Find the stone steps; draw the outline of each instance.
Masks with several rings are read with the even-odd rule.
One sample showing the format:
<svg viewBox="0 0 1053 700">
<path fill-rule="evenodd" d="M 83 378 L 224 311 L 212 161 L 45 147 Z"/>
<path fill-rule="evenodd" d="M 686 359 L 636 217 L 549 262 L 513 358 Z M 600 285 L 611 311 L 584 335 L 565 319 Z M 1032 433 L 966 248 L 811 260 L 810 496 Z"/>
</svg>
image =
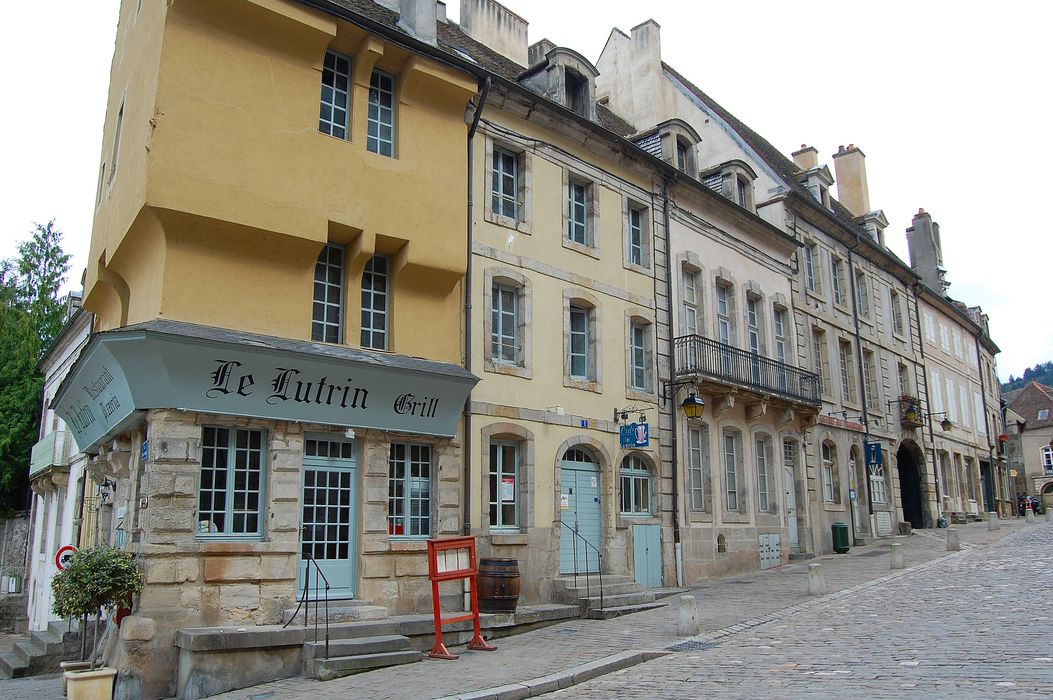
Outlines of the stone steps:
<svg viewBox="0 0 1053 700">
<path fill-rule="evenodd" d="M 586 617 L 590 619 L 598 619 L 603 620 L 653 609 L 663 607 L 668 604 L 661 602 L 652 602 L 636 604 L 615 606 L 610 606 L 602 608 L 590 609 L 586 612 Z"/>
<path fill-rule="evenodd" d="M 31 632 L 14 641 L 10 652 L 0 652 L 0 674 L 12 678 L 59 672 L 61 662 L 80 658 L 80 640 L 79 631 L 68 631 L 67 622 L 50 622 L 47 630 Z M 89 631 L 94 622 L 89 620 Z"/>
<path fill-rule="evenodd" d="M 596 595 L 579 599 L 579 604 L 585 611 L 606 608 L 636 605 L 650 603 L 655 603 L 655 598 L 653 593 L 642 590 L 635 592 L 620 594 L 608 595 L 605 588 L 603 597 Z"/>
<path fill-rule="evenodd" d="M 421 651 L 410 649 L 410 639 L 401 635 L 383 635 L 330 641 L 327 658 L 323 658 L 326 652 L 324 643 L 307 642 L 304 646 L 304 676 L 325 681 L 368 670 L 420 661 L 422 657 Z"/>
<path fill-rule="evenodd" d="M 0 652 L 0 675 L 9 678 L 19 678 L 29 676 L 29 664 L 12 651 L 9 652 Z"/>
<path fill-rule="evenodd" d="M 331 680 L 353 674 L 380 668 L 418 662 L 423 658 L 421 652 L 413 650 L 407 650 L 322 659 L 316 661 L 316 671 L 308 677 L 323 681 Z"/>
</svg>

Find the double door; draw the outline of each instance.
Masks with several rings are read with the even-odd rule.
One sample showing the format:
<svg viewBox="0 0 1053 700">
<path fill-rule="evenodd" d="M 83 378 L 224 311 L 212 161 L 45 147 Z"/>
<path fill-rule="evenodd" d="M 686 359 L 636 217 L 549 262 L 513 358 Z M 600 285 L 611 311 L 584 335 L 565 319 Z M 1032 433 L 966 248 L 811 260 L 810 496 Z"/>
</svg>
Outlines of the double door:
<svg viewBox="0 0 1053 700">
<path fill-rule="evenodd" d="M 600 495 L 598 467 L 589 455 L 579 450 L 570 450 L 561 462 L 560 479 L 560 518 L 563 523 L 560 527 L 560 572 L 564 574 L 594 572 L 599 571 L 598 552 L 602 552 L 600 538 Z"/>
</svg>

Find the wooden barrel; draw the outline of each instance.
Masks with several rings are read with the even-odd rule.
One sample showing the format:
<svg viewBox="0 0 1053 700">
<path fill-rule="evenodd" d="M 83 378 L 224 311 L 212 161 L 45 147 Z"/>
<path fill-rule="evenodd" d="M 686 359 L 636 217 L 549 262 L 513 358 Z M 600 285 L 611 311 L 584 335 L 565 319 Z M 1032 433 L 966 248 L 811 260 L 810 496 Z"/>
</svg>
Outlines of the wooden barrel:
<svg viewBox="0 0 1053 700">
<path fill-rule="evenodd" d="M 481 558 L 479 562 L 477 581 L 479 610 L 483 612 L 515 612 L 520 592 L 520 577 L 517 559 L 493 558 Z"/>
</svg>

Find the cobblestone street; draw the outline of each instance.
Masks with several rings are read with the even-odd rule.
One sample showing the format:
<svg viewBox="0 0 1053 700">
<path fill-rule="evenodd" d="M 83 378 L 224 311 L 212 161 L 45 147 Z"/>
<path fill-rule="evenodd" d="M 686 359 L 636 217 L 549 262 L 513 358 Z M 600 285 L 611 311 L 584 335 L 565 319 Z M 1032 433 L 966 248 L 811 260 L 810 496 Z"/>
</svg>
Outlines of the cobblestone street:
<svg viewBox="0 0 1053 700">
<path fill-rule="evenodd" d="M 709 649 L 676 652 L 571 687 L 551 696 L 561 698 L 801 697 L 986 697 L 1001 694 L 1029 697 L 1048 696 L 1053 688 L 1053 638 L 1044 630 L 1053 620 L 1025 602 L 1053 585 L 1053 525 L 1010 520 L 992 533 L 985 522 L 959 526 L 963 552 L 945 552 L 945 530 L 921 531 L 852 549 L 849 554 L 820 556 L 829 593 L 821 597 L 807 596 L 807 561 L 704 584 L 693 593 L 700 599 L 702 634 L 693 640 Z M 466 652 L 455 662 L 428 661 L 322 682 L 296 677 L 214 696 L 226 700 L 260 700 L 362 698 L 389 700 L 414 697 L 519 698 L 535 678 L 562 676 L 584 664 L 606 664 L 633 650 L 661 651 L 686 640 L 677 636 L 677 598 L 667 607 L 607 621 L 576 620 L 498 641 L 496 652 Z M 60 679 L 52 677 L 0 681 L 0 696 L 6 700 L 60 700 Z M 894 541 L 902 545 L 908 569 L 889 570 L 889 550 Z"/>
</svg>

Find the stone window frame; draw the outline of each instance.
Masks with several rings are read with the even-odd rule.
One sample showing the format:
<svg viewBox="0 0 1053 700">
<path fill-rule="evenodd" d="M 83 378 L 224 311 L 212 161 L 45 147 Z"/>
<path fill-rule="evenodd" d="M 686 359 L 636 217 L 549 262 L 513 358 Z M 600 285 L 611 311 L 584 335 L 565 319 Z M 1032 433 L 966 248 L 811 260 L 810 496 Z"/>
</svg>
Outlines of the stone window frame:
<svg viewBox="0 0 1053 700">
<path fill-rule="evenodd" d="M 530 332 L 532 328 L 532 283 L 530 278 L 511 268 L 503 267 L 489 267 L 484 270 L 484 285 L 483 336 L 486 340 L 486 351 L 483 362 L 484 371 L 530 379 L 532 375 L 532 338 Z M 520 345 L 516 364 L 495 360 L 492 354 L 492 339 L 493 287 L 498 284 L 515 288 L 517 292 L 518 313 L 517 326 L 517 334 Z"/>
<path fill-rule="evenodd" d="M 904 323 L 903 307 L 901 305 L 901 293 L 890 285 L 889 290 L 890 316 L 890 326 L 893 336 L 902 340 L 906 340 L 906 326 Z"/>
<path fill-rule="evenodd" d="M 689 519 L 699 519 L 703 514 L 712 514 L 712 444 L 711 437 L 712 429 L 709 423 L 705 421 L 689 421 L 685 420 L 686 424 L 684 445 L 685 455 L 684 463 L 685 467 L 685 479 Z M 699 432 L 698 464 L 696 469 L 693 459 L 692 432 Z M 698 472 L 698 485 L 695 487 L 692 475 L 693 470 Z M 701 496 L 701 506 L 694 497 L 695 492 Z"/>
<path fill-rule="evenodd" d="M 697 178 L 699 174 L 697 147 L 701 144 L 701 137 L 691 125 L 680 119 L 674 118 L 661 123 L 656 128 L 659 135 L 662 151 L 662 159 L 678 170 L 693 178 Z M 683 154 L 683 164 L 679 161 Z"/>
<path fill-rule="evenodd" d="M 706 170 L 699 174 L 700 179 L 715 175 L 719 172 L 720 178 L 720 193 L 726 198 L 746 210 L 752 212 L 756 212 L 754 184 L 758 177 L 756 171 L 744 161 L 736 159 L 711 168 Z"/>
<path fill-rule="evenodd" d="M 942 449 L 937 451 L 937 461 L 940 472 L 941 497 L 946 500 L 953 498 L 950 488 L 953 482 L 952 476 L 951 459 L 949 451 Z"/>
<path fill-rule="evenodd" d="M 718 342 L 722 342 L 720 330 L 720 320 L 726 320 L 729 324 L 727 345 L 738 348 L 738 326 L 737 321 L 738 307 L 736 295 L 738 287 L 735 279 L 726 268 L 718 267 L 713 274 L 714 302 L 714 337 Z M 717 290 L 720 286 L 727 291 L 725 297 L 727 309 L 725 315 L 719 312 L 720 302 Z"/>
<path fill-rule="evenodd" d="M 387 494 L 385 498 L 386 518 L 388 525 L 388 536 L 390 540 L 401 541 L 421 541 L 433 536 L 437 533 L 440 524 L 437 520 L 437 506 L 439 502 L 437 473 L 438 469 L 434 444 L 415 440 L 393 440 L 388 443 L 386 468 L 387 474 Z M 397 534 L 392 532 L 392 521 L 396 516 L 391 515 L 391 483 L 394 479 L 391 475 L 393 457 L 391 455 L 392 450 L 397 444 L 406 448 L 408 453 L 413 447 L 428 448 L 429 479 L 430 484 L 428 502 L 428 519 L 429 527 L 427 533 L 405 534 Z M 403 499 L 409 499 L 404 490 Z M 404 519 L 414 517 L 409 515 L 403 515 Z M 406 479 L 405 474 L 402 479 Z"/>
<path fill-rule="evenodd" d="M 695 315 L 695 324 L 694 335 L 706 336 L 706 311 L 705 304 L 709 295 L 705 293 L 706 271 L 698 255 L 691 250 L 677 256 L 677 261 L 680 272 L 677 281 L 677 295 L 681 312 L 678 316 L 680 335 L 689 335 L 688 320 L 689 306 L 687 300 L 687 287 L 685 283 L 685 275 L 689 274 L 693 276 L 695 284 L 696 298 L 693 306 Z"/>
<path fill-rule="evenodd" d="M 811 325 L 811 357 L 812 371 L 818 375 L 820 383 L 820 393 L 823 398 L 833 400 L 831 364 L 830 366 L 828 333 L 820 325 L 815 324 Z"/>
<path fill-rule="evenodd" d="M 525 146 L 506 139 L 497 139 L 487 134 L 484 144 L 484 170 L 486 174 L 484 185 L 484 219 L 496 225 L 516 230 L 520 233 L 531 234 L 533 156 Z M 516 218 L 508 217 L 494 211 L 492 204 L 493 159 L 495 150 L 501 150 L 517 155 L 517 186 L 518 196 Z"/>
<path fill-rule="evenodd" d="M 588 177 L 564 168 L 562 174 L 562 232 L 561 239 L 563 247 L 599 259 L 600 255 L 600 241 L 599 186 L 596 181 Z M 570 194 L 572 185 L 584 187 L 584 214 L 585 242 L 581 243 L 570 238 L 571 211 L 572 205 Z"/>
<path fill-rule="evenodd" d="M 553 511 L 559 518 L 562 487 L 559 479 L 563 458 L 567 451 L 573 449 L 583 450 L 591 456 L 597 466 L 597 473 L 600 497 L 600 526 L 601 548 L 605 545 L 609 532 L 614 529 L 613 510 L 616 497 L 614 479 L 610 478 L 614 463 L 606 447 L 600 440 L 585 434 L 578 433 L 570 436 L 560 444 L 553 456 L 553 472 L 555 476 L 552 481 L 553 489 Z M 562 526 L 558 526 L 560 537 L 570 536 Z"/>
<path fill-rule="evenodd" d="M 650 275 L 653 260 L 652 241 L 653 222 L 650 207 L 630 197 L 622 196 L 622 220 L 624 229 L 623 268 Z M 640 245 L 641 263 L 632 262 L 632 236 L 631 215 L 633 211 L 638 211 L 640 215 L 641 238 Z"/>
<path fill-rule="evenodd" d="M 831 253 L 830 258 L 831 280 L 831 288 L 832 298 L 834 306 L 843 310 L 850 313 L 848 302 L 851 296 L 846 287 L 848 280 L 845 276 L 845 260 L 841 257 Z"/>
<path fill-rule="evenodd" d="M 855 405 L 859 403 L 855 378 L 855 357 L 851 340 L 846 337 L 838 337 L 838 360 L 841 397 L 842 403 Z"/>
<path fill-rule="evenodd" d="M 801 272 L 803 276 L 802 282 L 806 294 L 823 301 L 823 292 L 824 286 L 823 281 L 822 248 L 816 239 L 807 238 L 803 241 Z"/>
<path fill-rule="evenodd" d="M 795 341 L 796 335 L 793 329 L 793 318 L 790 304 L 784 295 L 776 292 L 770 305 L 771 313 L 772 341 L 772 358 L 789 366 L 795 366 L 794 360 L 796 353 Z M 777 314 L 782 316 L 782 333 L 778 333 Z M 778 355 L 777 348 L 781 339 L 783 347 L 782 359 Z"/>
<path fill-rule="evenodd" d="M 741 516 L 749 514 L 749 509 L 746 484 L 744 479 L 745 475 L 745 448 L 742 430 L 738 427 L 726 426 L 721 429 L 721 443 L 720 447 L 722 476 L 722 503 L 724 515 Z M 727 446 L 727 437 L 732 437 L 735 453 L 734 463 L 729 470 Z M 731 505 L 732 490 L 729 475 L 734 476 L 734 488 L 735 506 Z"/>
<path fill-rule="evenodd" d="M 563 322 L 564 354 L 563 386 L 598 393 L 603 392 L 601 321 L 601 309 L 598 297 L 582 289 L 568 289 L 563 292 L 562 316 Z M 589 379 L 579 379 L 571 376 L 570 355 L 570 311 L 572 307 L 589 309 L 588 320 Z"/>
<path fill-rule="evenodd" d="M 655 334 L 657 326 L 654 315 L 650 310 L 638 307 L 634 307 L 624 310 L 624 323 L 626 343 L 625 350 L 625 392 L 627 400 L 652 401 L 657 400 L 656 389 L 656 343 Z M 633 383 L 633 346 L 632 339 L 634 328 L 638 326 L 643 326 L 645 343 L 644 347 L 646 387 L 636 387 Z"/>
<path fill-rule="evenodd" d="M 831 436 L 825 436 L 820 443 L 819 459 L 820 465 L 820 479 L 822 487 L 822 495 L 824 504 L 828 506 L 841 505 L 840 466 L 838 460 L 838 448 Z"/>
<path fill-rule="evenodd" d="M 229 432 L 227 464 L 225 468 L 227 475 L 226 503 L 224 518 L 229 517 L 233 499 L 231 491 L 235 482 L 233 475 L 236 456 L 237 433 L 241 431 L 260 434 L 260 448 L 261 458 L 259 470 L 258 506 L 257 510 L 258 526 L 256 531 L 243 533 L 200 531 L 199 527 L 194 527 L 195 539 L 214 541 L 262 541 L 266 538 L 268 501 L 268 481 L 271 475 L 270 466 L 272 447 L 270 441 L 273 432 L 266 429 L 232 424 L 225 425 L 210 422 L 200 426 L 197 460 L 198 473 L 195 494 L 194 523 L 203 522 L 200 515 L 202 482 L 204 470 L 205 430 L 224 430 Z"/>
<path fill-rule="evenodd" d="M 534 525 L 535 451 L 535 437 L 533 432 L 521 425 L 507 422 L 500 422 L 483 426 L 480 431 L 481 473 L 486 475 L 486 487 L 480 489 L 480 502 L 483 531 L 495 535 L 525 533 Z M 489 501 L 489 481 L 491 472 L 490 447 L 494 441 L 516 443 L 518 447 L 517 506 L 519 524 L 515 527 L 493 527 L 490 520 Z"/>
<path fill-rule="evenodd" d="M 864 269 L 856 267 L 853 271 L 858 315 L 859 319 L 865 323 L 871 324 L 873 316 L 873 294 L 868 275 Z"/>
<path fill-rule="evenodd" d="M 861 363 L 863 375 L 863 396 L 867 404 L 869 412 L 876 412 L 881 402 L 881 373 L 879 353 L 872 347 L 863 346 L 861 350 Z"/>
<path fill-rule="evenodd" d="M 764 312 L 767 308 L 766 297 L 758 282 L 749 279 L 744 286 L 746 301 L 743 310 L 743 314 L 745 333 L 745 351 L 750 352 L 750 345 L 749 336 L 751 328 L 755 327 L 758 337 L 758 355 L 762 357 L 769 357 L 768 352 L 769 345 L 768 340 L 769 335 L 768 320 Z M 749 318 L 750 312 L 750 301 L 754 302 L 756 321 L 755 326 L 751 326 Z"/>
</svg>

